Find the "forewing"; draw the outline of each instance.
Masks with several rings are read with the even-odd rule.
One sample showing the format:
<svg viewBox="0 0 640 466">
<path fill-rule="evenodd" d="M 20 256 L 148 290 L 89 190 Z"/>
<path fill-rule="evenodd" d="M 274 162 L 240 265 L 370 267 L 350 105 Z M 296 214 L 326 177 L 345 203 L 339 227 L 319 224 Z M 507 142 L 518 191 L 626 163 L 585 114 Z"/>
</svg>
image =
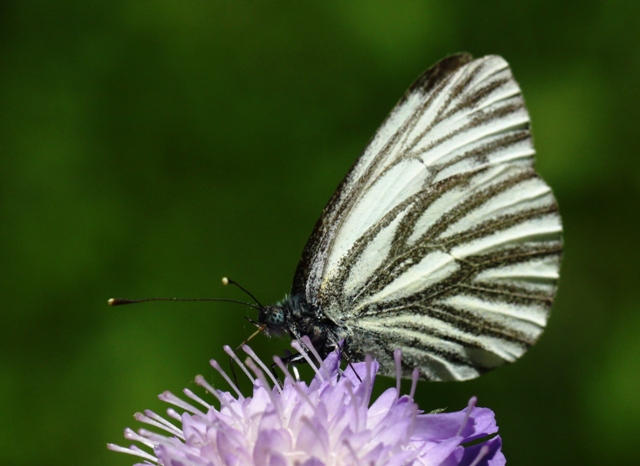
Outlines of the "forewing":
<svg viewBox="0 0 640 466">
<path fill-rule="evenodd" d="M 337 234 L 343 229 L 343 223 L 350 211 L 359 201 L 368 185 L 380 171 L 391 164 L 395 158 L 401 157 L 402 153 L 393 150 L 391 140 L 402 136 L 401 127 L 408 122 L 424 100 L 425 96 L 441 85 L 442 81 L 471 60 L 469 54 L 460 54 L 445 58 L 424 73 L 407 91 L 378 130 L 366 149 L 343 180 L 324 209 L 304 250 L 295 275 L 291 294 L 303 293 L 310 302 L 316 304 L 320 287 L 326 268 L 329 255 L 333 248 Z"/>
<path fill-rule="evenodd" d="M 402 348 L 407 371 L 417 365 L 428 379 L 469 379 L 504 362 L 516 360 L 538 337 L 544 327 L 555 292 L 561 248 L 561 225 L 552 191 L 534 172 L 529 120 L 519 88 L 507 64 L 501 57 L 491 56 L 471 61 L 465 54 L 445 59 L 418 79 L 389 116 L 325 209 L 302 259 L 294 283 L 294 292 L 303 290 L 309 300 L 350 333 L 352 351 L 376 355 L 385 371 L 392 367 L 390 356 L 396 347 Z"/>
</svg>

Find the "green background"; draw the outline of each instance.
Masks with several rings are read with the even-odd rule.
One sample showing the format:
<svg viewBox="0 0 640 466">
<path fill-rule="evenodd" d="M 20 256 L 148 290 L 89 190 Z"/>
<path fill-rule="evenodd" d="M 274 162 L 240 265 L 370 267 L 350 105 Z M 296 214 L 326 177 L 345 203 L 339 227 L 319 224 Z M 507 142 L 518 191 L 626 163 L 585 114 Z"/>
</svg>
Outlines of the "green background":
<svg viewBox="0 0 640 466">
<path fill-rule="evenodd" d="M 278 2 L 211 1 L 14 1 L 0 3 L 0 465 L 132 465 L 134 458 L 107 451 L 105 443 L 130 444 L 121 437 L 124 426 L 139 427 L 130 415 L 145 408 L 165 410 L 155 395 L 167 389 L 177 393 L 200 373 L 219 383 L 207 361 L 214 357 L 227 364 L 221 345 L 236 345 L 254 329 L 243 317 L 256 315 L 252 310 L 225 303 L 185 304 L 156 303 L 118 308 L 106 307 L 107 297 L 206 296 L 245 299 L 238 290 L 220 286 L 224 274 L 241 282 L 266 303 L 277 301 L 287 292 L 301 250 L 327 199 L 401 94 L 422 71 L 449 53 L 500 54 L 511 63 L 532 115 L 539 170 L 555 191 L 564 221 L 565 245 L 560 290 L 549 326 L 540 342 L 519 362 L 467 383 L 419 384 L 417 399 L 423 409 L 461 409 L 472 394 L 496 413 L 509 465 L 631 464 L 637 461 L 640 411 L 640 303 L 639 265 L 640 161 L 638 154 L 638 107 L 640 92 L 640 2 L 547 1 L 427 2 L 422 1 Z M 287 347 L 287 341 L 258 338 L 253 346 L 265 359 Z M 380 389 L 394 381 L 380 379 Z"/>
</svg>

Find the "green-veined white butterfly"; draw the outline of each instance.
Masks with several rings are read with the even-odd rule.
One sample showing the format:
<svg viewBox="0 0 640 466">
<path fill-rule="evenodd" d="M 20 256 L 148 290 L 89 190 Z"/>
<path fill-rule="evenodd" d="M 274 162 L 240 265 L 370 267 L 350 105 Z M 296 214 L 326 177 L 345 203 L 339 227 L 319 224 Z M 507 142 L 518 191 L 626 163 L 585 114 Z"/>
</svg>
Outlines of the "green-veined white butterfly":
<svg viewBox="0 0 640 466">
<path fill-rule="evenodd" d="M 408 377 L 415 366 L 429 380 L 469 380 L 492 368 L 519 358 L 538 338 L 544 329 L 556 289 L 561 255 L 561 221 L 552 191 L 535 172 L 529 117 L 520 90 L 505 60 L 495 55 L 473 60 L 467 53 L 447 57 L 420 76 L 401 99 L 328 202 L 306 246 L 296 272 L 290 295 L 278 304 L 260 309 L 259 324 L 266 334 L 287 333 L 295 339 L 307 334 L 322 357 L 343 341 L 342 352 L 348 360 L 359 361 L 368 353 L 378 360 L 383 374 L 394 375 L 393 350 L 401 348 L 403 375 Z"/>
</svg>

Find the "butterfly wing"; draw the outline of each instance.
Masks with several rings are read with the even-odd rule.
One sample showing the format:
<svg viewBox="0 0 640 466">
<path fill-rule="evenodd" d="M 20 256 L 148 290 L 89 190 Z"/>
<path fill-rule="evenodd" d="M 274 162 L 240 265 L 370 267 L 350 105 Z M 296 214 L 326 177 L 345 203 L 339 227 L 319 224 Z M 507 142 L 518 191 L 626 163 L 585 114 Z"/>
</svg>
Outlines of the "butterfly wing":
<svg viewBox="0 0 640 466">
<path fill-rule="evenodd" d="M 517 359 L 535 342 L 544 328 L 556 288 L 561 252 L 561 223 L 553 193 L 535 172 L 528 114 L 520 90 L 505 60 L 493 55 L 474 60 L 464 53 L 443 59 L 415 82 L 392 111 L 327 205 L 304 251 L 293 284 L 292 294 L 301 293 L 346 332 L 349 352 L 357 359 L 368 353 L 380 360 L 382 371 L 391 374 L 393 349 L 402 348 L 405 375 L 417 366 L 425 378 L 436 380 L 467 380 L 503 363 Z"/>
</svg>

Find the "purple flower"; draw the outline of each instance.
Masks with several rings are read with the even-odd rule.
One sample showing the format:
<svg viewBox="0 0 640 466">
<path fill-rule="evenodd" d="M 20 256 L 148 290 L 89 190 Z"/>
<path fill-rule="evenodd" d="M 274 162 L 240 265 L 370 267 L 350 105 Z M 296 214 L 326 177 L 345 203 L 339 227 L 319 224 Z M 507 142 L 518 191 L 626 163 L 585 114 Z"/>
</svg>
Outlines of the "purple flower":
<svg viewBox="0 0 640 466">
<path fill-rule="evenodd" d="M 135 441 L 153 450 L 151 454 L 135 446 L 124 448 L 109 443 L 109 449 L 135 455 L 146 460 L 144 464 L 156 464 L 168 466 L 209 465 L 304 466 L 343 465 L 440 465 L 497 466 L 506 464 L 499 436 L 490 437 L 498 431 L 492 410 L 475 407 L 476 399 L 472 398 L 465 409 L 459 412 L 423 414 L 413 400 L 418 374 L 415 370 L 410 395 L 399 395 L 399 377 L 397 387 L 389 389 L 370 404 L 371 392 L 378 366 L 377 362 L 368 359 L 364 362 L 348 365 L 344 371 L 340 370 L 340 355 L 334 351 L 322 362 L 312 347 L 310 355 L 295 341 L 293 347 L 302 353 L 315 370 L 315 378 L 308 384 L 295 378 L 277 357 L 275 362 L 285 374 L 285 383 L 279 384 L 268 369 L 247 346 L 242 348 L 250 357 L 243 365 L 230 348 L 224 347 L 253 383 L 253 396 L 245 398 L 217 362 L 211 361 L 212 366 L 226 379 L 235 394 L 214 389 L 199 375 L 195 381 L 217 399 L 220 409 L 215 408 L 186 388 L 183 393 L 193 402 L 186 402 L 166 391 L 159 398 L 183 410 L 181 415 L 173 409 L 168 409 L 168 416 L 178 422 L 173 423 L 150 411 L 135 414 L 135 418 L 164 432 L 160 434 L 144 429 L 136 433 L 130 429 L 125 429 L 125 438 Z M 396 351 L 396 367 L 400 362 L 400 352 Z"/>
</svg>

